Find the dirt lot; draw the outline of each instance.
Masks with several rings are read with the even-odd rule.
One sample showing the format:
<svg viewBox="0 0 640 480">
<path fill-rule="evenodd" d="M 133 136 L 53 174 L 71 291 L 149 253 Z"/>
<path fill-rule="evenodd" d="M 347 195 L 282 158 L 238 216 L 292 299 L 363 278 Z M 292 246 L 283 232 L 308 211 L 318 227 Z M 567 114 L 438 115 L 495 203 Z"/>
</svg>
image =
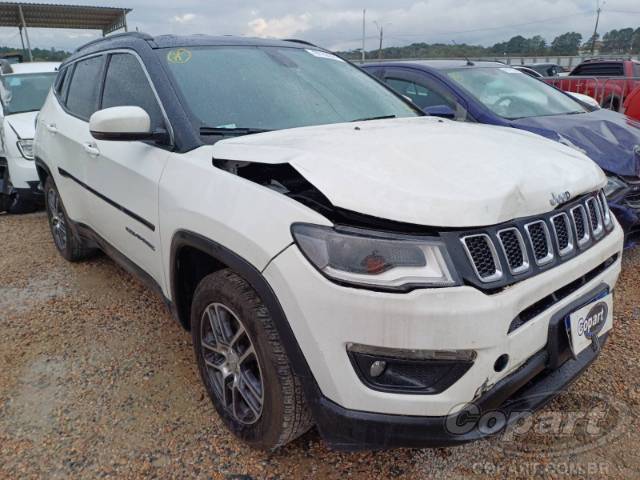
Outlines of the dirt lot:
<svg viewBox="0 0 640 480">
<path fill-rule="evenodd" d="M 615 333 L 600 358 L 572 388 L 570 392 L 533 418 L 539 420 L 549 413 L 592 409 L 598 401 L 615 414 L 597 436 L 559 436 L 538 425 L 537 429 L 510 440 L 502 438 L 451 449 L 340 453 L 327 449 L 314 430 L 280 451 L 269 454 L 248 449 L 225 430 L 200 384 L 191 349 L 190 336 L 175 323 L 160 300 L 104 256 L 83 264 L 69 264 L 56 254 L 42 213 L 25 216 L 0 216 L 0 450 L 0 478 L 191 477 L 239 479 L 332 478 L 525 478 L 535 473 L 558 478 L 578 477 L 640 479 L 640 336 L 638 325 L 640 306 L 640 248 L 627 253 L 615 304 Z"/>
</svg>

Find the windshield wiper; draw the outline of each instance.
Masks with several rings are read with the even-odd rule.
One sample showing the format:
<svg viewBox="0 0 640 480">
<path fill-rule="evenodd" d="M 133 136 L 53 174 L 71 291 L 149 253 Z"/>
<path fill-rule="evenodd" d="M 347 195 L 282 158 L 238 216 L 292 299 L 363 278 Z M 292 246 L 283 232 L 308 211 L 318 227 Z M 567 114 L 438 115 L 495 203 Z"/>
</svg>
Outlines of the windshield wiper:
<svg viewBox="0 0 640 480">
<path fill-rule="evenodd" d="M 388 119 L 396 118 L 396 115 L 390 115 L 378 116 L 361 118 L 353 120 L 352 121 L 352 122 L 365 121 L 377 120 Z"/>
<path fill-rule="evenodd" d="M 262 133 L 271 131 L 272 130 L 256 128 L 238 127 L 227 128 L 225 127 L 200 127 L 200 134 L 205 136 L 210 135 L 218 135 L 222 136 L 226 135 L 235 136 L 247 135 L 251 134 Z"/>
</svg>

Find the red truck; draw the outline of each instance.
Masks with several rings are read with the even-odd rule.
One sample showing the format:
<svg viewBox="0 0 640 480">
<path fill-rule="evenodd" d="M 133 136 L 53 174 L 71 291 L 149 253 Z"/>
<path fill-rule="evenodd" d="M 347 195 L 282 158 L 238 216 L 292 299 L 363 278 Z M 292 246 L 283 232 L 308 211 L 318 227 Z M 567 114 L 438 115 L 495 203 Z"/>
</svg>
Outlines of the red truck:
<svg viewBox="0 0 640 480">
<path fill-rule="evenodd" d="M 640 86 L 640 61 L 629 59 L 601 58 L 592 58 L 584 61 L 572 70 L 568 77 L 549 79 L 548 82 L 565 91 L 586 94 L 597 100 L 603 108 L 608 108 L 615 111 L 620 111 L 627 97 L 636 87 Z"/>
</svg>

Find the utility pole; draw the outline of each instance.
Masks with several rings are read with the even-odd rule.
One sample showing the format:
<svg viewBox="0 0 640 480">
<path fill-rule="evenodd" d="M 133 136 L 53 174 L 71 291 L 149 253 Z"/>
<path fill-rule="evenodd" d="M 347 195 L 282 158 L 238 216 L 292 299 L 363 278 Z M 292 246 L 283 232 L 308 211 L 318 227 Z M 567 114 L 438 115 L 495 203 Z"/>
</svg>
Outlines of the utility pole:
<svg viewBox="0 0 640 480">
<path fill-rule="evenodd" d="M 366 28 L 365 24 L 366 14 L 366 9 L 363 9 L 362 33 L 362 42 L 361 55 L 362 61 L 364 64 L 365 60 L 365 40 Z"/>
<path fill-rule="evenodd" d="M 596 13 L 597 13 L 596 21 L 595 25 L 594 32 L 592 39 L 591 51 L 591 55 L 594 55 L 595 51 L 595 47 L 597 38 L 597 32 L 599 23 L 599 19 L 602 9 L 601 7 L 606 3 L 606 1 L 601 4 L 603 5 L 600 5 L 600 1 L 598 0 L 597 3 L 597 9 Z"/>
<path fill-rule="evenodd" d="M 379 22 L 375 21 L 374 22 L 379 32 L 379 44 L 378 55 L 378 59 L 382 59 L 382 55 L 383 35 L 383 25 L 377 23 Z"/>
</svg>

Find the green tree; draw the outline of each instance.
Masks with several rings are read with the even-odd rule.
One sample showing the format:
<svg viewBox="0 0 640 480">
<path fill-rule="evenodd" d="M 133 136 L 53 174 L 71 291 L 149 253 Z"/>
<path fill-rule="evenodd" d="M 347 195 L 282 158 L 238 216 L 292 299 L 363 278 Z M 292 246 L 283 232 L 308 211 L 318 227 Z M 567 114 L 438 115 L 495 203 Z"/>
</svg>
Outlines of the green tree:
<svg viewBox="0 0 640 480">
<path fill-rule="evenodd" d="M 575 32 L 568 32 L 558 36 L 551 42 L 550 53 L 557 55 L 577 55 L 582 41 L 582 34 Z"/>
</svg>

